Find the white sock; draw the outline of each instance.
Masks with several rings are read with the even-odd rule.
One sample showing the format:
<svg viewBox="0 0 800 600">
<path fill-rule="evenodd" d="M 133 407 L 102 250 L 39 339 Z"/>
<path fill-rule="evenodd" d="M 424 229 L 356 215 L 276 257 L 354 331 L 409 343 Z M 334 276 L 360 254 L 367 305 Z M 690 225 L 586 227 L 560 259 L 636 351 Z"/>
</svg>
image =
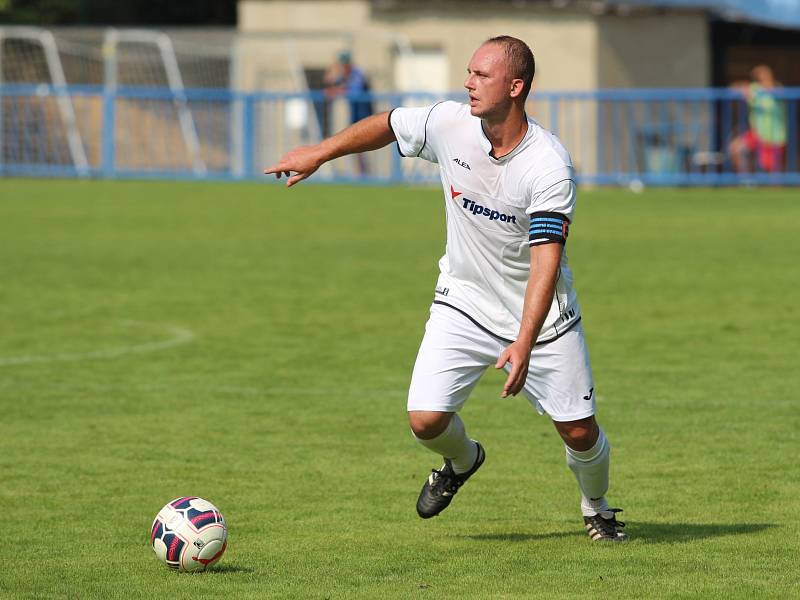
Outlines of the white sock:
<svg viewBox="0 0 800 600">
<path fill-rule="evenodd" d="M 420 444 L 450 460 L 454 471 L 459 474 L 470 470 L 474 466 L 478 453 L 477 444 L 466 436 L 465 428 L 463 422 L 457 414 L 453 414 L 448 426 L 439 436 L 427 440 L 415 437 Z"/>
<path fill-rule="evenodd" d="M 584 451 L 577 451 L 565 445 L 567 464 L 576 477 L 581 493 L 581 509 L 584 516 L 592 516 L 601 511 L 609 509 L 605 496 L 609 483 L 610 445 L 602 429 L 599 429 L 598 439 L 591 449 Z"/>
</svg>

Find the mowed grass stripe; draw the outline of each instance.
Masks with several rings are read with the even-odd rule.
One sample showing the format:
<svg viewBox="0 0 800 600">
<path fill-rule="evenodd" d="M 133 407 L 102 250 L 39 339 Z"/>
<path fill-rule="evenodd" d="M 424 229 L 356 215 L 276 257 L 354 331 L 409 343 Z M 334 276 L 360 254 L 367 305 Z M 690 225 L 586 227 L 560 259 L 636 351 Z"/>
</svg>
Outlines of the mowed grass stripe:
<svg viewBox="0 0 800 600">
<path fill-rule="evenodd" d="M 620 190 L 583 191 L 568 245 L 594 364 L 601 418 L 613 446 L 611 502 L 623 506 L 633 540 L 624 547 L 593 547 L 581 529 L 576 488 L 553 428 L 521 399 L 499 400 L 502 376 L 489 371 L 462 413 L 471 433 L 487 447 L 487 464 L 440 518 L 421 522 L 412 508 L 422 480 L 436 461 L 412 440 L 405 422 L 405 393 L 444 245 L 442 194 L 438 189 L 208 184 L 185 183 L 4 180 L 0 199 L 0 358 L 87 353 L 87 360 L 0 365 L 0 502 L 7 517 L 0 595 L 11 598 L 367 598 L 790 597 L 798 591 L 798 441 L 797 307 L 800 294 L 798 204 L 793 190 L 648 190 L 639 196 Z M 197 576 L 175 575 L 157 562 L 147 542 L 151 519 L 167 500 L 185 494 L 200 495 L 219 505 L 230 525 L 230 546 L 217 571 Z M 106 348 L 157 343 L 171 326 L 193 332 L 190 344 L 110 358 L 90 355 Z"/>
</svg>

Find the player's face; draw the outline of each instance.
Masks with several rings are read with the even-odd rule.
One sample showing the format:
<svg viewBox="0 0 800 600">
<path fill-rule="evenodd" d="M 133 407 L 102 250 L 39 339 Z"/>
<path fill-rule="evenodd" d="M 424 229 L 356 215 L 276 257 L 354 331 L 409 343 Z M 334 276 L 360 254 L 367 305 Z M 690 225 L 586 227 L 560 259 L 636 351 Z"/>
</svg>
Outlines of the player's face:
<svg viewBox="0 0 800 600">
<path fill-rule="evenodd" d="M 505 52 L 502 46 L 492 43 L 482 45 L 476 50 L 469 63 L 467 70 L 468 74 L 463 86 L 468 90 L 470 103 L 471 115 L 490 120 L 492 116 L 500 116 L 506 114 L 512 100 L 509 94 L 511 88 L 506 61 Z"/>
</svg>

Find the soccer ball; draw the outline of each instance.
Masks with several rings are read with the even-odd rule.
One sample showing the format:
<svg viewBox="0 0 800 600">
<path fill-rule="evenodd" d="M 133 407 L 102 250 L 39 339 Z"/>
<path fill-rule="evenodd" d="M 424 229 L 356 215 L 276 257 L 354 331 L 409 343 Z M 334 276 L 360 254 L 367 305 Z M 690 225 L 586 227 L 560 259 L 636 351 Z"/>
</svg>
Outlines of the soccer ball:
<svg viewBox="0 0 800 600">
<path fill-rule="evenodd" d="M 212 503 L 198 497 L 189 496 L 177 498 L 165 505 L 156 516 L 151 529 L 150 541 L 157 557 L 171 569 L 188 572 L 204 570 L 216 563 L 222 557 L 227 545 L 227 526 L 221 513 Z"/>
</svg>

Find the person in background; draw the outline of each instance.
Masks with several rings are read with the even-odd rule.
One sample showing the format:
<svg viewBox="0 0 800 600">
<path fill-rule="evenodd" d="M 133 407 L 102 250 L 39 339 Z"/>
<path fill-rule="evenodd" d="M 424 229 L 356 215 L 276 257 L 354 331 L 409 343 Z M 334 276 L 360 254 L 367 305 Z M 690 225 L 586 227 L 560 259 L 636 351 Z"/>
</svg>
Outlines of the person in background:
<svg viewBox="0 0 800 600">
<path fill-rule="evenodd" d="M 786 119 L 786 110 L 782 102 L 775 97 L 774 91 L 782 86 L 776 81 L 772 70 L 769 66 L 761 64 L 754 67 L 751 72 L 751 82 L 735 82 L 731 87 L 744 95 L 748 108 L 748 129 L 733 139 L 728 147 L 734 170 L 741 173 L 753 171 L 753 157 L 757 161 L 758 169 L 770 173 L 779 172 L 783 170 L 787 134 Z"/>
<path fill-rule="evenodd" d="M 351 125 L 373 114 L 372 102 L 364 96 L 370 92 L 369 80 L 363 70 L 353 65 L 351 52 L 344 51 L 338 54 L 337 60 L 328 70 L 325 76 L 325 97 L 329 101 L 341 96 L 345 96 L 349 102 Z M 368 175 L 368 166 L 364 154 L 358 154 L 356 158 L 360 176 Z"/>
</svg>

